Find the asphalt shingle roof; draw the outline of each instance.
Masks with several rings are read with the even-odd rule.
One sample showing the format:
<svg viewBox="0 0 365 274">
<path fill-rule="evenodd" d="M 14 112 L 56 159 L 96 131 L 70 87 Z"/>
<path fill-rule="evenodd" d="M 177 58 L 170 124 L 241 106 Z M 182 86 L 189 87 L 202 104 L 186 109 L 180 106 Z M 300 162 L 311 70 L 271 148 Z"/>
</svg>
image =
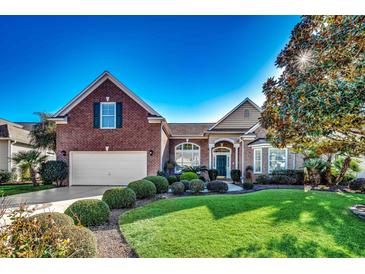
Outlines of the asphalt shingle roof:
<svg viewBox="0 0 365 274">
<path fill-rule="evenodd" d="M 203 136 L 205 131 L 206 131 L 215 124 L 213 123 L 168 123 L 172 136 Z"/>
</svg>

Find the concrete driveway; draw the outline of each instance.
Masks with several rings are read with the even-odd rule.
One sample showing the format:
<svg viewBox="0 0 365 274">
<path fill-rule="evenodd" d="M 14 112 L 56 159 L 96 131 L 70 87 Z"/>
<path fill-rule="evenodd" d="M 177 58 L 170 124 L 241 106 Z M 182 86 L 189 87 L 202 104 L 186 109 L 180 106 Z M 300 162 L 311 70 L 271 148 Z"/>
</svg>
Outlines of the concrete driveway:
<svg viewBox="0 0 365 274">
<path fill-rule="evenodd" d="M 6 198 L 10 201 L 10 205 L 14 207 L 19 205 L 21 203 L 26 203 L 37 209 L 35 213 L 48 211 L 63 212 L 71 204 L 77 200 L 94 198 L 97 199 L 101 199 L 103 192 L 108 189 L 112 186 L 72 186 L 70 187 L 54 188 L 52 189 L 15 195 L 9 196 Z"/>
</svg>

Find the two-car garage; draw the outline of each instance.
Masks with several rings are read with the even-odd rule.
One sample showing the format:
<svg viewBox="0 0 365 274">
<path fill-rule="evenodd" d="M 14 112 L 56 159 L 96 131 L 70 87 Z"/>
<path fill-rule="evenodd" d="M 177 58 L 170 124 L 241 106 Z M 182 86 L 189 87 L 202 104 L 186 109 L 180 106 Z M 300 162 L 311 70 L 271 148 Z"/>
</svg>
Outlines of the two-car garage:
<svg viewBox="0 0 365 274">
<path fill-rule="evenodd" d="M 70 185 L 125 185 L 132 181 L 140 179 L 147 176 L 147 151 L 70 151 Z"/>
</svg>

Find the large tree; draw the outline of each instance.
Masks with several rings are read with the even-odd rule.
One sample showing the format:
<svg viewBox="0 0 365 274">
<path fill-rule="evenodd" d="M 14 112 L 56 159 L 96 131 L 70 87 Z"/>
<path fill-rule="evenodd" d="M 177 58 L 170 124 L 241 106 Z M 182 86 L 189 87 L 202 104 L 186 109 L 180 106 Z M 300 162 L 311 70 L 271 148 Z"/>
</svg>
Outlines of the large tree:
<svg viewBox="0 0 365 274">
<path fill-rule="evenodd" d="M 303 16 L 301 20 L 293 29 L 288 43 L 278 56 L 275 65 L 283 71 L 279 79 L 269 78 L 263 87 L 266 98 L 262 115 L 262 124 L 268 131 L 268 137 L 276 146 L 281 147 L 292 145 L 294 149 L 304 152 L 308 150 L 313 151 L 319 156 L 323 155 L 342 154 L 345 158 L 341 170 L 336 179 L 337 184 L 342 180 L 352 157 L 365 154 L 365 16 Z"/>
<path fill-rule="evenodd" d="M 32 145 L 36 148 L 41 149 L 49 149 L 55 151 L 56 149 L 56 128 L 55 123 L 48 120 L 48 118 L 52 115 L 45 113 L 39 112 L 35 113 L 35 114 L 39 116 L 40 120 L 40 122 L 36 124 L 30 132 L 30 136 Z"/>
</svg>

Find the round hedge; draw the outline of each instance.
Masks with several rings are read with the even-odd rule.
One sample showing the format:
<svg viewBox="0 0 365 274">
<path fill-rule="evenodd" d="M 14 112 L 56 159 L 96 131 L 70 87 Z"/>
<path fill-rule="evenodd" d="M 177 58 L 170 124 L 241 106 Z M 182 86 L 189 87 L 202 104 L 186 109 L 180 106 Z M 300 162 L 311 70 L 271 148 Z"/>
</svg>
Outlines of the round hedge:
<svg viewBox="0 0 365 274">
<path fill-rule="evenodd" d="M 41 166 L 39 173 L 43 182 L 43 184 L 51 184 L 56 181 L 59 186 L 61 182 L 67 178 L 68 174 L 68 167 L 66 163 L 66 162 L 58 160 L 53 160 L 43 163 Z"/>
<path fill-rule="evenodd" d="M 350 189 L 355 191 L 359 190 L 363 190 L 363 189 L 365 185 L 365 178 L 359 178 L 354 180 L 353 180 L 349 182 L 349 187 Z"/>
<path fill-rule="evenodd" d="M 169 175 L 167 179 L 170 185 L 174 183 L 175 182 L 177 182 L 177 177 L 174 175 L 170 175 L 170 177 Z"/>
<path fill-rule="evenodd" d="M 84 227 L 80 226 L 73 225 L 71 226 L 62 226 L 62 234 L 65 239 L 69 239 L 70 245 L 72 251 L 69 257 L 78 258 L 91 258 L 96 257 L 97 253 L 97 241 L 95 236 L 92 231 Z"/>
<path fill-rule="evenodd" d="M 156 192 L 157 194 L 164 193 L 168 192 L 169 184 L 168 180 L 165 177 L 161 176 L 148 176 L 143 179 L 146 180 L 150 181 L 154 184 L 156 188 Z"/>
<path fill-rule="evenodd" d="M 96 199 L 86 199 L 77 201 L 72 204 L 65 210 L 65 214 L 66 214 L 72 218 L 76 225 L 79 221 L 83 226 L 94 226 L 103 224 L 107 222 L 110 216 L 110 210 L 108 205 L 103 201 Z"/>
<path fill-rule="evenodd" d="M 198 175 L 196 173 L 192 172 L 183 172 L 180 177 L 180 180 L 186 180 L 190 181 L 196 179 L 198 179 Z"/>
<path fill-rule="evenodd" d="M 190 190 L 194 193 L 202 192 L 204 190 L 205 186 L 204 182 L 202 180 L 198 179 L 193 179 L 192 181 L 191 179 L 189 186 Z"/>
<path fill-rule="evenodd" d="M 142 179 L 142 180 L 135 181 L 128 184 L 128 187 L 132 189 L 135 192 L 137 199 L 150 198 L 154 197 L 157 191 L 155 185 L 151 182 L 147 180 Z"/>
<path fill-rule="evenodd" d="M 213 192 L 224 193 L 228 191 L 228 184 L 226 182 L 220 181 L 212 181 L 207 184 L 207 189 L 211 192 Z"/>
<path fill-rule="evenodd" d="M 176 182 L 171 185 L 172 194 L 173 193 L 175 195 L 180 195 L 184 193 L 185 189 L 185 187 L 183 183 L 181 182 Z"/>
<path fill-rule="evenodd" d="M 135 193 L 132 189 L 128 188 L 120 187 L 117 187 L 106 190 L 103 195 L 102 200 L 103 201 L 108 205 L 110 209 L 123 208 L 129 208 L 134 206 L 136 201 L 136 195 Z"/>
<path fill-rule="evenodd" d="M 47 226 L 54 222 L 57 226 L 63 226 L 74 225 L 74 220 L 69 216 L 63 213 L 55 212 L 44 212 L 46 213 L 42 213 L 36 214 L 31 216 L 31 219 L 37 219 L 38 221 L 41 225 L 45 225 Z"/>
<path fill-rule="evenodd" d="M 183 183 L 184 187 L 184 191 L 186 191 L 190 189 L 189 187 L 190 183 L 190 181 L 186 180 L 182 180 L 179 182 Z"/>
<path fill-rule="evenodd" d="M 248 190 L 254 189 L 253 188 L 254 186 L 252 182 L 248 180 L 245 180 L 243 184 L 243 189 Z"/>
</svg>

